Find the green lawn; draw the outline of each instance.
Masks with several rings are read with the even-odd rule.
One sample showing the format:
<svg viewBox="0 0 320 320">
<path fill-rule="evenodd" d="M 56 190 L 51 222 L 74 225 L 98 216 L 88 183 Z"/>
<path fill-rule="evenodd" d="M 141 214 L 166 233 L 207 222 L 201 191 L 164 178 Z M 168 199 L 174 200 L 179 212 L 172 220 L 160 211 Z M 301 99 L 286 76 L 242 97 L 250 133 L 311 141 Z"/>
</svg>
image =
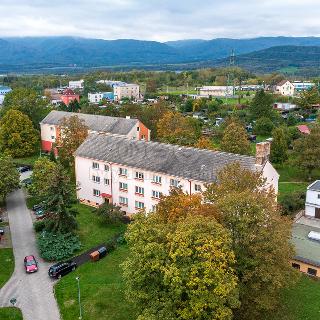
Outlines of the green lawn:
<svg viewBox="0 0 320 320">
<path fill-rule="evenodd" d="M 320 281 L 316 279 L 313 279 L 303 275 L 299 281 L 294 287 L 284 290 L 283 291 L 280 303 L 279 309 L 274 313 L 267 317 L 268 320 L 313 320 L 320 319 Z"/>
<path fill-rule="evenodd" d="M 90 262 L 83 265 L 74 272 L 62 278 L 55 287 L 55 291 L 61 314 L 63 320 L 73 320 L 78 318 L 79 312 L 76 277 L 80 276 L 81 300 L 84 320 L 105 320 L 109 319 L 116 320 L 130 320 L 136 319 L 135 311 L 133 306 L 125 300 L 124 291 L 124 285 L 121 274 L 121 269 L 119 265 L 124 261 L 128 253 L 128 249 L 124 244 L 109 255 L 98 262 Z"/>
<path fill-rule="evenodd" d="M 12 307 L 6 307 L 4 308 L 0 308 L 0 319 L 3 320 L 23 320 L 22 314 L 20 310 L 20 309 Z"/>
<path fill-rule="evenodd" d="M 33 166 L 35 162 L 39 157 L 39 154 L 36 154 L 36 155 L 23 158 L 18 158 L 14 159 L 14 163 L 17 165 L 28 165 Z"/>
<path fill-rule="evenodd" d="M 0 267 L 0 288 L 8 281 L 12 274 L 14 270 L 14 261 L 13 250 L 10 248 L 2 248 L 4 249 L 0 249 L 0 262 L 1 260 Z M 0 315 L 0 319 L 2 320 L 3 319 Z"/>
</svg>

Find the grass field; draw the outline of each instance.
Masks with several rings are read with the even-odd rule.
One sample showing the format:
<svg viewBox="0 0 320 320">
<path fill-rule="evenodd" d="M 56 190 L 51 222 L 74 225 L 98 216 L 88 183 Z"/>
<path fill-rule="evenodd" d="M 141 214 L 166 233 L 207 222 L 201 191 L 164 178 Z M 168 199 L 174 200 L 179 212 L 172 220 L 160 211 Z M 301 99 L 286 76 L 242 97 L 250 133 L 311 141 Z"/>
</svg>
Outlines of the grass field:
<svg viewBox="0 0 320 320">
<path fill-rule="evenodd" d="M 0 319 L 3 320 L 23 320 L 22 314 L 20 310 L 20 309 L 12 307 L 7 307 L 5 308 L 0 308 Z"/>
<path fill-rule="evenodd" d="M 8 281 L 12 274 L 14 270 L 14 261 L 13 250 L 10 248 L 2 248 L 4 249 L 0 249 L 0 259 L 1 263 L 0 264 L 0 288 Z M 0 315 L 0 319 L 2 320 L 3 319 Z"/>
<path fill-rule="evenodd" d="M 17 165 L 28 165 L 33 166 L 36 160 L 39 158 L 39 154 L 33 156 L 22 158 L 18 158 L 14 159 L 14 163 Z"/>
</svg>

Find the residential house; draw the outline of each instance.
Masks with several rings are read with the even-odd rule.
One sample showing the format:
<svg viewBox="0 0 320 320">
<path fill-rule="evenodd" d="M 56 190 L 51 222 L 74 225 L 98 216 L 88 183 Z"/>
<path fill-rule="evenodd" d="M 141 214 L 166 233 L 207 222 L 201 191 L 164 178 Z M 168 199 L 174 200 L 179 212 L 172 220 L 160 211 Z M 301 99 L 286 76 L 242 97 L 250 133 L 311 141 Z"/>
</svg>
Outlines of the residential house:
<svg viewBox="0 0 320 320">
<path fill-rule="evenodd" d="M 213 97 L 226 97 L 233 96 L 234 94 L 233 86 L 202 86 L 204 87 L 196 88 L 200 97 L 208 98 Z"/>
<path fill-rule="evenodd" d="M 288 103 L 277 102 L 273 104 L 274 108 L 275 109 L 281 111 L 291 111 L 296 109 L 297 107 L 297 105 L 296 104 Z"/>
<path fill-rule="evenodd" d="M 63 91 L 63 93 L 60 98 L 61 98 L 61 100 L 64 104 L 69 105 L 70 103 L 71 102 L 75 100 L 80 101 L 80 97 L 79 95 L 74 93 L 74 91 L 70 89 L 67 89 Z"/>
<path fill-rule="evenodd" d="M 90 103 L 100 103 L 103 99 L 107 100 L 111 100 L 110 101 L 114 99 L 114 95 L 113 92 L 101 92 L 97 93 L 88 93 L 88 99 Z"/>
<path fill-rule="evenodd" d="M 135 84 L 123 84 L 121 85 L 117 85 L 113 87 L 114 93 L 114 100 L 116 101 L 120 101 L 125 98 L 136 100 L 140 99 L 140 89 L 139 85 Z"/>
<path fill-rule="evenodd" d="M 293 84 L 289 81 L 287 80 L 283 80 L 277 84 L 275 89 L 276 93 L 278 93 L 284 96 L 293 96 L 295 92 L 295 88 Z"/>
<path fill-rule="evenodd" d="M 11 91 L 13 90 L 9 87 L 5 86 L 0 86 L 0 105 L 2 105 L 6 94 L 10 92 Z"/>
<path fill-rule="evenodd" d="M 257 156 L 255 157 L 181 146 L 148 141 L 134 140 L 124 136 L 105 134 L 91 134 L 75 153 L 75 163 L 77 187 L 77 196 L 81 203 L 93 206 L 99 206 L 106 202 L 119 205 L 129 216 L 144 208 L 147 212 L 154 211 L 162 195 L 168 195 L 172 187 L 179 187 L 188 194 L 198 193 L 205 189 L 206 184 L 216 181 L 218 172 L 227 164 L 238 162 L 247 169 L 261 172 L 268 186 L 273 187 L 276 193 L 278 189 L 278 181 L 279 175 L 268 160 L 270 152 L 270 143 L 257 144 Z"/>
<path fill-rule="evenodd" d="M 298 125 L 297 128 L 298 129 L 300 133 L 304 134 L 308 134 L 306 135 L 310 134 L 310 130 L 308 126 L 306 125 Z"/>
<path fill-rule="evenodd" d="M 41 136 L 41 142 L 42 150 L 46 152 L 50 152 L 52 148 L 53 144 L 55 144 L 61 132 L 60 123 L 65 118 L 69 118 L 75 115 L 82 119 L 89 129 L 89 133 L 96 132 L 112 133 L 127 136 L 132 139 L 139 139 L 150 140 L 150 131 L 142 122 L 137 119 L 104 116 L 60 111 L 52 111 L 40 122 Z"/>
<path fill-rule="evenodd" d="M 83 89 L 84 87 L 84 81 L 82 78 L 81 80 L 73 81 L 69 81 L 69 85 L 68 88 L 73 89 Z"/>
<path fill-rule="evenodd" d="M 306 199 L 305 208 L 305 214 L 306 216 L 320 219 L 320 180 L 317 180 L 307 187 Z"/>
<path fill-rule="evenodd" d="M 110 80 L 99 80 L 95 82 L 98 84 L 104 84 L 113 88 L 113 87 L 121 85 L 126 85 L 127 83 L 122 81 Z"/>
</svg>

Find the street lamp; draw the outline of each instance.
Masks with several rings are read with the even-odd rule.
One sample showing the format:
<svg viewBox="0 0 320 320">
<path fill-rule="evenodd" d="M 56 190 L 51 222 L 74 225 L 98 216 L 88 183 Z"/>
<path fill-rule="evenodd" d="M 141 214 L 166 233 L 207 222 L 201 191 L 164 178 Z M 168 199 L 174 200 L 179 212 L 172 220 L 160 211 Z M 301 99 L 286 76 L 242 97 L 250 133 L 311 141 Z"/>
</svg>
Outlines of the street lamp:
<svg viewBox="0 0 320 320">
<path fill-rule="evenodd" d="M 79 319 L 81 320 L 82 318 L 82 313 L 81 302 L 80 287 L 80 277 L 76 277 L 78 289 L 78 295 L 79 311 Z"/>
</svg>

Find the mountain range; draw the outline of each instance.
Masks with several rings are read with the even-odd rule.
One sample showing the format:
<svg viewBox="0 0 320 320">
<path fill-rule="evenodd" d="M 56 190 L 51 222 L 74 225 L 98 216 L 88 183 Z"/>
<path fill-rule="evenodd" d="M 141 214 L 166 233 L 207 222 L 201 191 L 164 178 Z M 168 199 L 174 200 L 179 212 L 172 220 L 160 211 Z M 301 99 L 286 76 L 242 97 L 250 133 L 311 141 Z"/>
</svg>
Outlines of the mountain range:
<svg viewBox="0 0 320 320">
<path fill-rule="evenodd" d="M 319 69 L 320 37 L 264 37 L 249 39 L 230 39 L 224 38 L 209 40 L 194 39 L 190 40 L 171 41 L 163 43 L 152 41 L 130 40 L 132 39 L 111 40 L 91 39 L 72 37 L 14 37 L 0 39 L 0 73 L 13 72 L 31 72 L 35 71 L 52 72 L 63 70 L 77 70 L 95 68 L 138 68 L 161 69 L 171 69 L 175 70 L 205 66 L 228 66 L 228 57 L 233 49 L 236 54 L 236 64 L 255 72 L 269 72 L 288 69 L 303 69 L 314 68 Z"/>
</svg>

